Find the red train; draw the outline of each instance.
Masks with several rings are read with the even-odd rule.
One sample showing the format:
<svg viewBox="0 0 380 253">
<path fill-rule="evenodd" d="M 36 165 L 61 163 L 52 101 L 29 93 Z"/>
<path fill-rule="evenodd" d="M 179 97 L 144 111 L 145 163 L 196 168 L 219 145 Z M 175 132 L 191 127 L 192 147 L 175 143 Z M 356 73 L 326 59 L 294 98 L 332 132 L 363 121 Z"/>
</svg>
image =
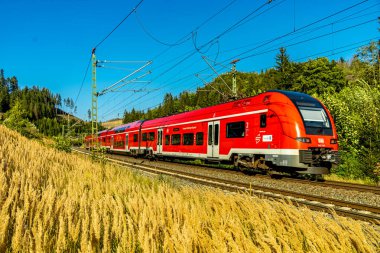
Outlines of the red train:
<svg viewBox="0 0 380 253">
<path fill-rule="evenodd" d="M 229 162 L 242 168 L 280 171 L 289 173 L 324 174 L 328 173 L 333 163 L 338 162 L 338 150 L 337 135 L 333 119 L 329 112 L 321 102 L 309 95 L 297 92 L 273 90 L 255 96 L 188 112 L 150 120 L 142 120 L 126 124 L 107 130 L 98 133 L 94 141 L 90 135 L 85 140 L 87 149 L 97 141 L 111 152 L 126 153 L 137 156 L 142 155 L 154 158 L 174 158 L 199 159 L 207 161 Z"/>
</svg>

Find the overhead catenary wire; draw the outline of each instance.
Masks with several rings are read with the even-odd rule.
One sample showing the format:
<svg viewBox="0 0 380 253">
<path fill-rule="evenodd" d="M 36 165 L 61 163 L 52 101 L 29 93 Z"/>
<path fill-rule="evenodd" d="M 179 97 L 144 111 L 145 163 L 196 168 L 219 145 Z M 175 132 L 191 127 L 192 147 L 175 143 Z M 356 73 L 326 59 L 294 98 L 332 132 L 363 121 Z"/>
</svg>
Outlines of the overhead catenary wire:
<svg viewBox="0 0 380 253">
<path fill-rule="evenodd" d="M 231 6 L 233 6 L 231 5 L 237 1 L 238 0 L 232 0 L 225 6 L 217 12 L 210 17 L 204 21 L 193 30 L 192 32 L 188 33 L 191 35 L 195 30 L 198 30 L 209 22 L 217 16 L 223 12 Z M 160 56 L 169 50 L 171 47 L 160 53 L 160 54 L 153 58 L 153 60 Z M 183 38 L 182 37 L 179 41 L 183 40 Z M 185 37 L 188 36 L 187 34 Z M 136 7 L 135 9 L 137 9 Z"/>
<path fill-rule="evenodd" d="M 308 24 L 307 26 L 301 27 L 303 30 L 303 28 L 311 26 L 317 23 L 327 19 L 342 12 L 355 7 L 367 1 L 362 1 L 354 5 L 340 11 L 332 14 L 323 18 L 324 19 L 320 19 Z M 175 65 L 178 65 L 182 63 L 187 59 L 189 58 L 187 53 L 185 56 L 179 57 L 180 59 L 181 57 L 180 61 L 175 63 Z M 139 100 L 143 97 L 145 97 L 150 94 L 152 94 L 153 93 L 148 93 L 141 96 L 133 101 L 135 103 L 137 103 L 137 100 Z M 163 85 L 161 90 L 166 87 L 170 86 L 172 84 L 168 84 L 164 86 Z M 154 80 L 156 80 L 160 77 L 164 75 L 161 72 L 160 76 L 155 78 Z M 304 43 L 307 41 L 303 41 L 301 42 L 297 42 L 298 44 L 300 43 Z M 173 68 L 169 68 L 168 71 L 174 70 L 173 69 Z M 296 31 L 300 31 L 301 30 L 300 28 Z M 248 51 L 252 52 L 252 49 Z M 264 52 L 258 52 L 261 53 L 266 53 Z M 266 44 L 271 44 L 267 42 Z M 232 57 L 235 58 L 236 58 L 236 56 Z M 188 52 L 189 54 L 192 52 Z M 186 58 L 181 58 L 184 57 Z M 326 34 L 325 36 L 327 36 Z M 316 39 L 315 37 L 314 39 Z M 191 58 L 191 55 L 190 56 Z"/>
<path fill-rule="evenodd" d="M 208 23 L 216 17 L 232 6 L 237 0 L 233 0 L 231 1 L 221 9 L 211 16 L 204 21 L 200 24 L 194 29 L 178 40 L 173 44 L 178 43 L 189 36 L 192 38 L 192 34 L 197 31 L 199 30 Z M 164 50 L 154 57 L 153 56 L 153 60 L 157 59 L 159 57 L 164 54 L 174 46 L 170 46 L 170 47 Z"/>
<path fill-rule="evenodd" d="M 272 0 L 267 0 L 269 1 L 266 1 L 261 5 L 242 18 L 240 19 L 231 26 L 227 28 L 227 29 L 220 33 L 212 39 L 207 42 L 200 47 L 197 47 L 195 43 L 194 45 L 195 49 L 200 53 L 204 54 L 199 50 L 201 50 L 211 44 L 211 45 L 221 38 L 223 36 L 232 31 L 238 27 L 242 25 L 242 23 L 254 14 L 256 13 L 272 2 Z M 286 1 L 287 0 L 283 0 L 282 2 Z"/>
<path fill-rule="evenodd" d="M 370 6 L 364 9 L 358 11 L 354 13 L 348 15 L 342 18 L 332 22 L 313 28 L 303 31 L 303 29 L 298 29 L 294 30 L 292 34 L 288 34 L 290 35 L 288 36 L 297 34 L 302 32 L 303 33 L 299 36 L 291 39 L 287 41 L 289 41 L 293 40 L 299 37 L 303 36 L 308 33 L 314 32 L 325 27 L 337 24 L 341 22 L 345 22 L 345 21 L 359 18 L 372 14 L 380 12 L 380 11 L 374 11 L 368 14 L 364 14 L 360 16 L 354 16 L 362 12 L 372 8 L 378 5 L 380 5 L 380 3 L 376 3 L 376 4 Z M 266 45 L 271 43 L 270 42 L 274 39 L 269 39 L 267 40 L 250 44 L 227 50 L 222 51 L 221 53 L 225 53 L 230 52 L 249 47 L 255 45 L 260 45 L 257 47 L 255 47 L 251 49 L 252 51 L 258 48 Z M 320 22 L 326 19 L 324 17 Z M 227 59 L 226 62 L 228 61 Z"/>
<path fill-rule="evenodd" d="M 128 13 L 118 25 L 115 25 L 117 26 L 110 31 L 112 32 L 110 32 L 97 44 L 93 47 L 95 49 L 99 47 L 102 43 L 104 43 L 105 39 L 106 41 L 110 35 L 119 27 L 120 27 L 123 22 L 128 19 L 131 14 L 136 11 L 143 2 L 145 0 L 140 0 L 140 2 Z"/>
<path fill-rule="evenodd" d="M 350 51 L 359 47 L 367 45 L 367 44 L 369 41 L 378 40 L 380 39 L 380 37 L 375 37 L 373 38 L 353 43 L 339 47 L 338 47 L 333 50 L 338 50 L 340 51 L 335 51 L 330 53 L 330 54 L 325 55 L 325 54 L 330 52 L 332 50 L 328 50 L 319 52 L 309 55 L 298 58 L 293 61 L 297 61 L 305 59 L 323 54 L 323 55 L 328 56 L 330 56 L 340 54 L 345 52 Z M 161 103 L 141 109 L 141 111 L 146 111 L 149 109 L 153 109 L 159 106 L 160 105 L 162 105 L 162 103 Z M 273 67 L 274 66 L 269 66 L 265 68 L 262 69 L 265 69 Z M 345 50 L 340 50 L 340 49 L 344 49 Z"/>
<path fill-rule="evenodd" d="M 321 22 L 327 19 L 327 17 L 332 17 L 334 14 L 337 15 L 343 12 L 343 10 L 342 10 L 328 16 L 308 24 L 298 29 L 297 31 L 301 30 L 307 27 L 309 27 L 313 24 L 315 24 L 319 22 Z M 289 35 L 291 33 L 288 33 L 284 35 L 286 36 L 275 37 L 277 38 L 270 40 L 270 42 L 273 42 L 281 38 Z M 180 62 L 179 62 L 175 64 L 178 65 L 190 57 L 193 54 L 191 54 L 182 59 Z M 367 1 L 363 1 L 359 3 L 344 9 L 346 11 L 353 8 L 353 6 L 357 6 L 361 3 L 365 2 Z M 136 99 L 135 102 L 146 96 L 151 93 L 146 93 L 148 94 L 145 94 Z M 234 56 L 223 62 L 231 61 L 229 60 L 234 59 L 238 57 L 239 56 Z M 302 41 L 305 42 L 310 41 L 310 39 L 308 40 Z M 340 30 L 336 31 L 334 32 L 339 32 Z M 268 44 L 268 42 L 264 44 L 266 45 Z M 266 52 L 262 52 L 260 54 L 264 53 Z M 297 43 L 295 44 L 299 44 L 301 43 Z M 165 87 L 167 86 L 169 85 L 165 85 Z M 294 44 L 290 45 L 291 46 Z M 345 28 L 344 30 L 346 30 Z M 292 33 L 294 33 L 293 31 Z M 324 36 L 326 36 L 325 34 Z M 320 35 L 319 37 L 321 37 Z M 316 39 L 315 37 L 314 39 Z M 271 51 L 273 51 L 272 49 Z M 256 55 L 258 55 L 257 53 Z"/>
<path fill-rule="evenodd" d="M 324 37 L 334 34 L 354 28 L 364 25 L 371 22 L 377 21 L 377 19 L 372 19 L 352 26 L 337 30 L 326 33 L 318 36 L 314 37 L 301 41 L 286 45 L 283 47 L 290 47 L 301 44 L 307 42 Z M 277 49 L 279 48 L 274 48 L 276 49 L 272 49 L 261 52 L 248 55 L 240 58 L 242 60 L 244 60 L 261 54 L 279 50 Z"/>
<path fill-rule="evenodd" d="M 179 41 L 174 43 L 170 43 L 164 42 L 163 41 L 159 39 L 150 32 L 147 29 L 143 24 L 141 20 L 140 20 L 136 11 L 135 10 L 135 15 L 137 22 L 145 33 L 146 33 L 148 37 L 149 37 L 153 40 L 159 44 L 171 47 L 177 46 L 182 44 L 191 39 L 191 36 L 189 35 L 185 36 L 184 39 L 183 39 Z"/>
<path fill-rule="evenodd" d="M 243 58 L 241 56 L 266 45 L 273 42 L 289 36 L 295 33 L 303 30 L 316 24 L 326 20 L 332 17 L 352 9 L 368 1 L 369 0 L 364 0 L 339 11 L 329 15 L 317 20 L 303 26 L 295 30 L 276 37 L 267 42 L 260 45 L 252 49 L 245 51 L 226 60 L 224 61 L 226 62 L 230 61 L 235 58 Z"/>
<path fill-rule="evenodd" d="M 140 1 L 123 19 L 119 24 L 98 43 L 93 47 L 92 52 L 93 53 L 95 52 L 96 48 L 100 46 L 118 27 L 135 11 L 137 10 L 139 6 L 143 3 L 144 0 L 140 0 Z M 89 67 L 91 65 L 92 55 L 92 53 L 88 62 L 82 82 L 74 104 L 76 105 L 81 92 L 85 81 L 88 73 Z"/>
<path fill-rule="evenodd" d="M 85 72 L 84 76 L 82 80 L 82 81 L 79 91 L 75 100 L 74 105 L 77 105 L 77 102 L 83 87 L 85 81 L 88 73 L 89 67 L 91 64 L 91 56 L 90 56 Z"/>
<path fill-rule="evenodd" d="M 274 50 L 269 50 L 257 53 L 257 54 L 251 56 L 251 57 L 256 56 L 267 53 L 278 49 L 272 49 Z M 304 43 L 313 39 L 317 39 L 316 38 L 313 38 L 300 42 L 295 43 L 291 45 L 287 45 L 286 47 L 292 46 L 296 44 Z M 358 24 L 341 30 L 346 30 L 351 28 L 356 27 L 363 24 L 362 22 L 361 24 Z M 150 93 L 148 93 L 139 97 L 139 99 L 143 97 L 144 97 Z M 329 35 L 330 34 L 326 34 L 322 35 L 317 37 L 321 37 Z M 125 105 L 123 106 L 128 106 L 132 104 L 131 102 Z M 337 50 L 345 47 L 339 47 L 339 48 L 334 49 Z M 348 50 L 343 50 L 338 52 L 344 52 Z M 333 53 L 329 55 L 335 55 L 338 53 Z M 334 32 L 340 32 L 340 30 L 338 30 Z M 306 58 L 311 56 L 306 56 L 308 57 L 303 57 Z M 368 20 L 367 22 L 363 22 L 365 23 L 369 22 Z M 356 44 L 360 43 L 359 41 L 358 43 L 354 43 Z M 135 99 L 134 102 L 137 102 Z M 373 20 L 372 20 L 370 21 L 375 21 Z M 318 55 L 316 54 L 315 54 L 313 55 Z M 353 50 L 351 49 L 350 49 L 349 50 Z M 344 46 L 346 47 L 348 46 Z"/>
</svg>

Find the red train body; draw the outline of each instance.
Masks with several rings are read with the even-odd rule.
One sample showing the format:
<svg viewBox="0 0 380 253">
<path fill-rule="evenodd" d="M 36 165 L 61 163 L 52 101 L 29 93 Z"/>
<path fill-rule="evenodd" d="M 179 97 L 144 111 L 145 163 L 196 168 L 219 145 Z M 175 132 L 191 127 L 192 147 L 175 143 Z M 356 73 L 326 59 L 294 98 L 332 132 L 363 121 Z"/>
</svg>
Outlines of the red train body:
<svg viewBox="0 0 380 253">
<path fill-rule="evenodd" d="M 211 161 L 227 161 L 246 168 L 282 171 L 291 173 L 328 174 L 332 164 L 338 160 L 338 153 L 337 134 L 333 120 L 329 112 L 320 101 L 308 95 L 302 93 L 286 91 L 269 91 L 256 96 L 188 112 L 150 120 L 133 122 L 104 131 L 100 132 L 97 137 L 100 144 L 111 152 L 121 152 L 136 155 L 146 155 L 150 157 L 159 157 L 200 159 Z M 85 140 L 87 147 L 91 147 L 92 139 L 89 135 Z"/>
</svg>

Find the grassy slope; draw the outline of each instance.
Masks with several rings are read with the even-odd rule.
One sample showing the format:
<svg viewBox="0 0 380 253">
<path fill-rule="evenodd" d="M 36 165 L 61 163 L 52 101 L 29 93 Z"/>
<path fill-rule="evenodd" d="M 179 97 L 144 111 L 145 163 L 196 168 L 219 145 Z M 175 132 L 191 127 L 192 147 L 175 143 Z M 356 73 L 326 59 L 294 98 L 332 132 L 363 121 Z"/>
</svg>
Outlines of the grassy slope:
<svg viewBox="0 0 380 253">
<path fill-rule="evenodd" d="M 105 122 L 102 123 L 102 126 L 109 129 L 110 128 L 112 128 L 123 124 L 122 121 L 122 119 L 116 119 L 118 120 L 113 120 Z"/>
<path fill-rule="evenodd" d="M 102 165 L 77 155 L 61 153 L 24 138 L 0 125 L 0 251 L 41 252 L 64 251 L 101 252 L 162 252 L 331 252 L 376 252 L 380 247 L 380 228 L 372 226 L 366 223 L 336 216 L 331 219 L 320 213 L 316 213 L 304 208 L 297 208 L 284 202 L 277 202 L 239 194 L 227 194 L 221 191 L 179 185 L 168 179 L 152 179 L 125 169 L 109 165 Z"/>
</svg>

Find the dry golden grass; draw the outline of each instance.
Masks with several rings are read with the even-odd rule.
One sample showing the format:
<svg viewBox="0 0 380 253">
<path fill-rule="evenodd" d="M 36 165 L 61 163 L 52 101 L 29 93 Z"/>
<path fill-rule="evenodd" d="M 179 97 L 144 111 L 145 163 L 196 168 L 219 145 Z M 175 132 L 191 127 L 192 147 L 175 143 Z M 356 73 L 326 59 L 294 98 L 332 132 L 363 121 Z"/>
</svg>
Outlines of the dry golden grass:
<svg viewBox="0 0 380 253">
<path fill-rule="evenodd" d="M 341 182 L 357 184 L 369 185 L 373 185 L 376 186 L 376 182 L 372 181 L 374 180 L 366 179 L 353 179 L 343 178 L 339 176 L 334 174 L 329 174 L 331 175 L 324 175 L 323 177 L 325 180 Z"/>
<path fill-rule="evenodd" d="M 110 128 L 112 128 L 123 124 L 122 121 L 122 119 L 116 119 L 118 120 L 113 120 L 105 122 L 102 123 L 102 126 L 109 129 Z"/>
<path fill-rule="evenodd" d="M 313 212 L 305 208 L 297 208 L 286 203 L 266 200 L 242 194 L 227 194 L 219 190 L 192 188 L 188 186 L 181 186 L 168 179 L 152 179 L 119 167 L 94 163 L 89 159 L 76 155 L 61 153 L 24 138 L 0 125 L 0 252 L 251 252 L 376 252 L 380 247 L 380 227 L 338 216 L 330 218 L 321 213 Z"/>
</svg>

